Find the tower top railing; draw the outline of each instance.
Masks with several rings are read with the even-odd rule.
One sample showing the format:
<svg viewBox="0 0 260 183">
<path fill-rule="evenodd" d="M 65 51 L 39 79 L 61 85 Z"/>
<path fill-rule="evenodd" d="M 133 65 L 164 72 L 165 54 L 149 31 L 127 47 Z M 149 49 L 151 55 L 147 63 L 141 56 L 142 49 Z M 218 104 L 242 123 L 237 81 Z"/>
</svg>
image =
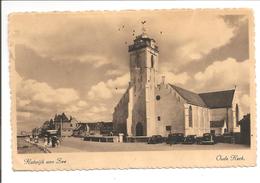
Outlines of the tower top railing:
<svg viewBox="0 0 260 183">
<path fill-rule="evenodd" d="M 154 39 L 148 37 L 146 33 L 142 33 L 141 35 L 137 36 L 135 40 L 134 39 L 134 44 L 130 45 L 129 46 L 128 52 L 129 50 L 129 52 L 140 49 L 147 47 L 151 48 L 152 49 L 157 52 L 159 52 L 158 47 L 156 44 Z"/>
</svg>

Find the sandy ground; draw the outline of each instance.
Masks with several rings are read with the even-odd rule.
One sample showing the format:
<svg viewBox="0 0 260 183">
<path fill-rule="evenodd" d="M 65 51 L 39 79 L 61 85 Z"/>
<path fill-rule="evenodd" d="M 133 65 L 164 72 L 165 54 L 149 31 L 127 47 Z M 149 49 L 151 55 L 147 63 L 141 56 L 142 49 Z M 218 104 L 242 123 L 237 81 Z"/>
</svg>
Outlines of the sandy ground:
<svg viewBox="0 0 260 183">
<path fill-rule="evenodd" d="M 17 149 L 19 154 L 22 153 L 20 154 L 31 153 L 44 153 L 44 151 L 37 147 L 38 146 L 27 142 L 26 142 L 24 138 L 18 138 L 17 141 Z"/>
<path fill-rule="evenodd" d="M 68 138 L 63 138 L 60 146 L 55 148 L 49 148 L 49 149 L 52 153 L 73 152 L 104 152 L 127 151 L 160 151 L 183 150 L 216 150 L 239 149 L 246 149 L 250 147 L 244 145 L 238 144 L 228 144 L 220 143 L 213 145 L 196 145 L 198 144 L 188 145 L 178 144 L 170 146 L 170 145 L 165 143 L 161 144 L 157 144 L 135 143 L 114 143 L 94 142 L 84 141 L 80 138 L 70 137 L 66 137 Z"/>
</svg>

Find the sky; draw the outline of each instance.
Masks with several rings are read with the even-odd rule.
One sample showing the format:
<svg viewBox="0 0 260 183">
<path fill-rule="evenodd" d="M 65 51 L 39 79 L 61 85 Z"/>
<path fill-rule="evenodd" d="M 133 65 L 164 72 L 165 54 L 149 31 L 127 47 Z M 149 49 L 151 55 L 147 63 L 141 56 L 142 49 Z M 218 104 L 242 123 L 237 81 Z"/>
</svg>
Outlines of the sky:
<svg viewBox="0 0 260 183">
<path fill-rule="evenodd" d="M 141 21 L 146 20 L 147 35 L 155 40 L 159 47 L 159 77 L 165 76 L 167 82 L 178 85 L 194 92 L 202 92 L 233 89 L 236 84 L 241 105 L 241 110 L 244 114 L 249 112 L 249 60 L 248 16 L 239 14 L 220 14 L 215 11 L 207 11 L 160 10 L 155 11 L 134 11 L 69 13 L 15 14 L 9 17 L 10 22 L 9 26 L 11 38 L 15 48 L 12 55 L 15 62 L 17 123 L 18 130 L 26 130 L 41 126 L 43 122 L 50 119 L 57 113 L 63 112 L 74 117 L 79 121 L 111 121 L 114 108 L 127 87 L 129 80 L 129 62 L 128 45 L 132 43 L 135 36 L 141 33 L 142 26 Z"/>
</svg>

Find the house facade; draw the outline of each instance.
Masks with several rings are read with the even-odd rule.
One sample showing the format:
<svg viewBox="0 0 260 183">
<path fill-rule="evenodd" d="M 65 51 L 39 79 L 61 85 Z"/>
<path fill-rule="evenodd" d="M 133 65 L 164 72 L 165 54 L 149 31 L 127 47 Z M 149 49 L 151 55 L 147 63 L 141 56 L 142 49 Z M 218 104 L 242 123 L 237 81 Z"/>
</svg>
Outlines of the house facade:
<svg viewBox="0 0 260 183">
<path fill-rule="evenodd" d="M 200 136 L 204 133 L 209 133 L 222 134 L 225 132 L 239 132 L 238 122 L 240 118 L 239 109 L 239 103 L 236 89 L 203 93 L 196 93 L 172 84 L 165 82 L 164 76 L 159 84 L 158 79 L 159 50 L 154 39 L 149 38 L 144 32 L 141 35 L 137 36 L 132 45 L 130 45 L 128 50 L 130 57 L 130 80 L 129 85 L 122 97 L 114 109 L 113 118 L 113 125 L 115 130 L 119 133 L 123 133 L 128 136 L 146 136 L 159 135 L 166 136 L 170 133 L 182 133 L 186 135 L 196 135 Z"/>
<path fill-rule="evenodd" d="M 77 122 L 78 124 L 77 120 L 71 117 L 69 118 L 64 114 L 66 113 L 61 113 L 63 114 L 56 114 L 53 120 L 54 128 L 54 129 L 59 131 L 57 132 L 62 136 L 66 137 L 71 136 L 73 135 L 73 131 L 76 127 Z"/>
</svg>

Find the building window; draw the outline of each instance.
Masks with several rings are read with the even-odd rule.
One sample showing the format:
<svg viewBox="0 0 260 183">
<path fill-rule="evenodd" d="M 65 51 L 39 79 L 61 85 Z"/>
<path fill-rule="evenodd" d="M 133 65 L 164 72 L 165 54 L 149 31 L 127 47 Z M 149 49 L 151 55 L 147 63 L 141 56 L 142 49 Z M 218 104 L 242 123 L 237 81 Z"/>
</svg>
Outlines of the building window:
<svg viewBox="0 0 260 183">
<path fill-rule="evenodd" d="M 154 66 L 154 57 L 155 56 L 151 55 L 151 68 L 155 67 Z"/>
<path fill-rule="evenodd" d="M 166 126 L 166 131 L 171 131 L 171 126 Z"/>
<path fill-rule="evenodd" d="M 157 120 L 160 121 L 161 119 L 160 115 L 159 117 L 158 115 Z"/>
<path fill-rule="evenodd" d="M 156 100 L 160 100 L 160 95 L 157 95 L 156 98 Z"/>
<path fill-rule="evenodd" d="M 189 106 L 189 127 L 192 127 L 193 123 L 192 125 L 192 108 L 193 107 Z"/>
<path fill-rule="evenodd" d="M 238 128 L 239 118 L 239 108 L 237 103 L 236 105 L 235 113 L 236 117 L 236 125 Z"/>
</svg>

